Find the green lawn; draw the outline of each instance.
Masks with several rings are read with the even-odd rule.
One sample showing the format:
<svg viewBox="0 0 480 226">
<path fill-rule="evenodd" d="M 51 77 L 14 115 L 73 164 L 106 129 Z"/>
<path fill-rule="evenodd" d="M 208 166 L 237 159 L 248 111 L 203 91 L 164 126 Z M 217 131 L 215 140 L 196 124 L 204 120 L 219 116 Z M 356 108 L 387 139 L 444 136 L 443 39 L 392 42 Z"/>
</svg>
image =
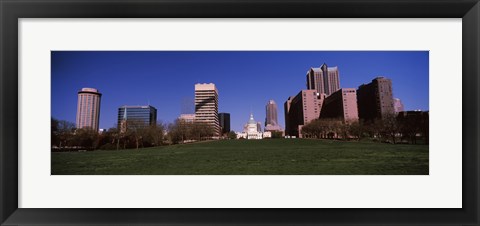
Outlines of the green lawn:
<svg viewBox="0 0 480 226">
<path fill-rule="evenodd" d="M 52 175 L 105 175 L 109 174 L 120 175 L 429 175 L 429 158 L 428 145 L 398 145 L 377 143 L 300 139 L 267 139 L 265 140 L 225 140 L 150 148 L 134 150 L 52 153 Z"/>
</svg>

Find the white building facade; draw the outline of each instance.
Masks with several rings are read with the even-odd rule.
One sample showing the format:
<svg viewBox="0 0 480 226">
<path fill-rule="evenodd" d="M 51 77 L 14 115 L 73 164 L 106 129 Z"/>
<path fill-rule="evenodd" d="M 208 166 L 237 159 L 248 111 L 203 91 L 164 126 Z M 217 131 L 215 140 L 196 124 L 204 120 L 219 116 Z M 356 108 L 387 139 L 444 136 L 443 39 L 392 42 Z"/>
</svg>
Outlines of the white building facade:
<svg viewBox="0 0 480 226">
<path fill-rule="evenodd" d="M 244 131 L 242 132 L 237 132 L 236 131 L 237 139 L 258 139 L 271 138 L 271 132 L 262 132 L 258 125 L 262 125 L 254 120 L 253 114 L 251 114 L 248 122 L 244 127 Z"/>
</svg>

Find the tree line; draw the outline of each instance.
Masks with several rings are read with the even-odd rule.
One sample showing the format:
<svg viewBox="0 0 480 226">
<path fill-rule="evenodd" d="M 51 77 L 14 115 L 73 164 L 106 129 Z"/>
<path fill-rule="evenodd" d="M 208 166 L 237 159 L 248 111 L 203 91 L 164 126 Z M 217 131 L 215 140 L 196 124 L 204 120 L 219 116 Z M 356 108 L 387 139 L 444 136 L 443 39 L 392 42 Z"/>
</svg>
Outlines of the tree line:
<svg viewBox="0 0 480 226">
<path fill-rule="evenodd" d="M 339 119 L 318 119 L 314 120 L 302 127 L 301 132 L 303 137 L 308 138 L 331 139 L 355 140 L 368 139 L 375 141 L 390 143 L 406 143 L 417 144 L 419 138 L 423 140 L 425 144 L 428 144 L 429 136 L 429 120 L 428 113 L 424 112 L 420 112 L 417 114 L 411 114 L 387 115 L 382 118 L 371 121 L 362 121 L 350 123 L 344 123 Z"/>
<path fill-rule="evenodd" d="M 136 149 L 149 147 L 198 141 L 210 139 L 216 135 L 213 127 L 205 123 L 199 122 L 186 122 L 182 120 L 177 120 L 170 124 L 159 123 L 151 125 L 146 125 L 142 122 L 131 120 L 127 120 L 122 125 L 113 127 L 103 132 L 99 132 L 89 128 L 76 129 L 74 123 L 53 118 L 51 120 L 51 143 L 52 151 L 67 151 L 90 150 L 95 150 L 99 149 L 104 150 Z M 225 137 L 232 137 L 232 133 L 227 133 Z"/>
</svg>

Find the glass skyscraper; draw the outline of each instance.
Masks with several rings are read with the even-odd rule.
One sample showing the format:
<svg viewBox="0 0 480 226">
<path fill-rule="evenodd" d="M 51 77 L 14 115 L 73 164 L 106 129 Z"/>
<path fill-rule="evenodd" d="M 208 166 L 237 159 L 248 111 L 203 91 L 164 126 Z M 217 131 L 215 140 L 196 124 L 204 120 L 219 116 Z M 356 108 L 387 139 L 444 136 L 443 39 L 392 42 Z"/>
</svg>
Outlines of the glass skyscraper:
<svg viewBox="0 0 480 226">
<path fill-rule="evenodd" d="M 228 113 L 220 113 L 218 114 L 219 118 L 219 121 L 222 134 L 224 134 L 230 132 L 230 114 Z"/>
<path fill-rule="evenodd" d="M 157 120 L 157 109 L 152 106 L 149 105 L 145 106 L 122 106 L 118 108 L 118 119 L 117 124 L 120 129 L 122 125 L 126 122 L 127 124 L 127 128 L 134 127 L 145 127 L 156 124 Z"/>
</svg>

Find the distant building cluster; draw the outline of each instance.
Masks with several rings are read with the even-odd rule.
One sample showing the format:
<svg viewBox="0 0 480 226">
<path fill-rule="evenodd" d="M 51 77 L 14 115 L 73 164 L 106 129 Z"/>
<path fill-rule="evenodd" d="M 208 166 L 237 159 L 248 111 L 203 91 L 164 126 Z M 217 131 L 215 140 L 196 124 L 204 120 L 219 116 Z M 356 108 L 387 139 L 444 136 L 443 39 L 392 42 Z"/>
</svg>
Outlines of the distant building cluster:
<svg viewBox="0 0 480 226">
<path fill-rule="evenodd" d="M 214 83 L 196 83 L 195 86 L 194 110 L 195 108 L 194 114 L 182 114 L 177 118 L 183 122 L 190 123 L 196 122 L 203 123 L 211 127 L 214 131 L 214 136 L 213 138 L 217 139 L 221 137 L 230 132 L 230 113 L 219 113 L 218 111 L 219 105 L 218 90 Z"/>
<path fill-rule="evenodd" d="M 271 136 L 271 132 L 269 131 L 262 132 L 261 125 L 261 123 L 254 120 L 253 114 L 250 114 L 250 118 L 248 122 L 244 125 L 244 129 L 243 132 L 236 132 L 236 135 L 237 139 L 259 139 L 270 138 Z"/>
<path fill-rule="evenodd" d="M 302 137 L 301 131 L 303 126 L 316 119 L 331 119 L 340 121 L 347 124 L 361 120 L 365 122 L 383 118 L 385 116 L 405 111 L 402 103 L 399 98 L 393 98 L 392 83 L 390 79 L 383 77 L 374 78 L 370 83 L 359 86 L 358 89 L 354 88 L 340 88 L 339 67 L 329 67 L 324 63 L 318 68 L 310 68 L 306 74 L 306 89 L 300 91 L 297 95 L 288 97 L 284 104 L 285 120 L 285 135 L 290 136 Z"/>
</svg>

